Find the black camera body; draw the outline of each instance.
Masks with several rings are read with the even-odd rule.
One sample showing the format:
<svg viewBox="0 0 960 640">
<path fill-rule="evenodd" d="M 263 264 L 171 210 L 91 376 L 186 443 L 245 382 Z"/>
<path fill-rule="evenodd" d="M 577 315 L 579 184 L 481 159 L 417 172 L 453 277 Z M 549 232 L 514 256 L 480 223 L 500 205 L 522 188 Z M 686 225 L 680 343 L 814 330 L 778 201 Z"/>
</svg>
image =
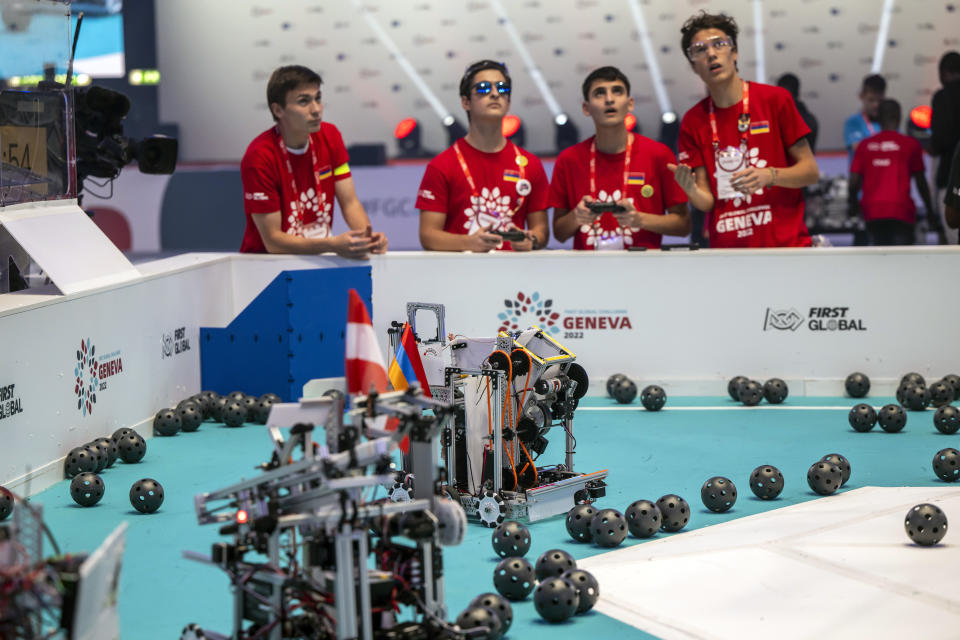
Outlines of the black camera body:
<svg viewBox="0 0 960 640">
<path fill-rule="evenodd" d="M 123 121 L 130 109 L 130 101 L 124 94 L 101 87 L 93 86 L 75 92 L 75 111 L 78 184 L 83 184 L 83 179 L 89 176 L 108 179 L 116 178 L 124 166 L 136 160 L 140 171 L 149 174 L 172 174 L 176 167 L 178 144 L 177 139 L 156 135 L 138 141 L 123 135 Z"/>
</svg>

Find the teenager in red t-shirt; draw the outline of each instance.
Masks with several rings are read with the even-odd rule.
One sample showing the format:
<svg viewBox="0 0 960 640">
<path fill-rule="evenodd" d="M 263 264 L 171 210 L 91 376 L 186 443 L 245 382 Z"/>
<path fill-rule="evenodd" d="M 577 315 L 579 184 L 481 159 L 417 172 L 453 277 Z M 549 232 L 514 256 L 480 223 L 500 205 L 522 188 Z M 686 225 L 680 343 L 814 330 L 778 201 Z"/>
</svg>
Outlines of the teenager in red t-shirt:
<svg viewBox="0 0 960 640">
<path fill-rule="evenodd" d="M 509 110 L 512 85 L 506 66 L 498 62 L 483 60 L 468 67 L 460 83 L 461 103 L 469 118 L 469 133 L 429 162 L 422 180 L 415 205 L 420 211 L 420 240 L 424 249 L 433 250 L 486 252 L 498 248 L 525 251 L 542 248 L 547 244 L 549 232 L 546 211 L 549 185 L 540 160 L 505 138 L 502 133 L 502 120 Z M 508 242 L 497 232 L 523 232 L 524 239 Z"/>
<path fill-rule="evenodd" d="M 276 125 L 253 140 L 246 150 L 241 165 L 246 225 L 240 251 L 254 253 L 291 253 L 310 254 L 333 252 L 345 257 L 364 258 L 370 253 L 384 253 L 387 246 L 386 235 L 372 231 L 366 212 L 356 195 L 342 138 L 336 127 L 322 121 L 321 77 L 310 69 L 300 66 L 285 66 L 275 70 L 268 81 L 267 101 Z M 331 235 L 332 213 L 334 196 L 340 205 L 344 218 L 351 230 L 336 236 Z"/>
<path fill-rule="evenodd" d="M 743 248 L 808 246 L 812 243 L 804 221 L 804 204 L 801 188 L 818 181 L 818 167 L 805 137 L 809 132 L 788 92 L 782 88 L 744 81 L 737 71 L 737 26 L 732 17 L 701 12 L 687 20 L 682 29 L 682 47 L 692 68 L 706 84 L 709 96 L 685 113 L 679 132 L 679 166 L 671 165 L 675 178 L 696 208 L 707 212 L 710 247 Z"/>
<path fill-rule="evenodd" d="M 926 207 L 928 220 L 934 220 L 937 227 L 940 221 L 933 215 L 932 199 L 926 179 L 921 145 L 917 140 L 898 132 L 901 119 L 901 108 L 897 100 L 885 99 L 880 104 L 878 115 L 882 131 L 863 140 L 856 147 L 851 165 L 848 191 L 852 216 L 862 211 L 871 245 L 911 245 L 915 243 L 916 208 L 910 193 L 910 181 L 912 177 Z M 857 196 L 862 186 L 863 195 L 858 205 Z"/>
<path fill-rule="evenodd" d="M 634 108 L 629 79 L 616 67 L 603 67 L 590 72 L 583 84 L 583 112 L 594 120 L 596 135 L 562 151 L 555 163 L 550 192 L 550 205 L 554 207 L 553 231 L 558 240 L 564 241 L 574 236 L 574 250 L 602 250 L 627 249 L 633 246 L 660 248 L 662 234 L 684 236 L 691 232 L 686 196 L 667 168 L 667 164 L 676 162 L 674 155 L 665 145 L 640 135 L 628 132 L 624 123 L 626 115 Z M 616 203 L 623 211 L 594 213 L 589 206 L 595 202 Z"/>
</svg>

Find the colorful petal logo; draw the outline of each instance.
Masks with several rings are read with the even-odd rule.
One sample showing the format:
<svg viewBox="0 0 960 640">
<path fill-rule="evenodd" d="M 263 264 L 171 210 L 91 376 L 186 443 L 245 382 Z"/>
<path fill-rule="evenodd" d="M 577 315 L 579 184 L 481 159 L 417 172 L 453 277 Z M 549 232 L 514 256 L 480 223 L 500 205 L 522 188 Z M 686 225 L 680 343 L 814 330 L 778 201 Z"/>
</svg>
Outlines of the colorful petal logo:
<svg viewBox="0 0 960 640">
<path fill-rule="evenodd" d="M 75 394 L 78 399 L 77 408 L 84 416 L 92 414 L 93 406 L 96 402 L 96 391 L 99 385 L 99 381 L 95 355 L 95 347 L 88 338 L 81 341 L 80 348 L 76 351 L 75 382 Z"/>
<path fill-rule="evenodd" d="M 504 299 L 505 310 L 497 315 L 500 322 L 499 331 L 515 332 L 525 329 L 532 325 L 536 325 L 551 334 L 559 334 L 560 328 L 556 325 L 561 315 L 554 310 L 552 299 L 543 299 L 538 291 L 528 295 L 521 291 L 512 299 Z"/>
</svg>

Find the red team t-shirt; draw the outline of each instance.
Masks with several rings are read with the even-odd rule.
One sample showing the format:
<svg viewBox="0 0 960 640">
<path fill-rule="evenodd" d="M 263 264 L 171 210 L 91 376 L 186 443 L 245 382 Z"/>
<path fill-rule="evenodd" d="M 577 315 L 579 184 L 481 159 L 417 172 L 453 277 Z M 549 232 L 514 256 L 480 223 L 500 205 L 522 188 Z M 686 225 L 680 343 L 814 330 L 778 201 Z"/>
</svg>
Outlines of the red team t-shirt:
<svg viewBox="0 0 960 640">
<path fill-rule="evenodd" d="M 923 152 L 918 140 L 894 131 L 883 131 L 860 142 L 856 149 L 850 171 L 863 175 L 861 209 L 865 220 L 894 219 L 912 223 L 916 222 L 916 208 L 910 193 L 910 179 L 912 174 L 924 171 Z"/>
<path fill-rule="evenodd" d="M 626 152 L 611 154 L 596 151 L 596 193 L 590 193 L 590 172 L 591 146 L 596 136 L 563 150 L 556 160 L 551 183 L 549 206 L 570 210 L 575 208 L 584 195 L 589 195 L 600 202 L 613 202 L 629 198 L 639 212 L 663 215 L 665 209 L 687 201 L 687 197 L 666 167 L 666 163 L 676 163 L 675 157 L 667 146 L 640 135 L 634 135 L 631 150 L 631 159 L 626 184 L 624 184 L 624 164 Z M 651 248 L 660 248 L 662 235 L 635 228 L 621 228 L 613 214 L 605 211 L 592 225 L 583 225 L 574 236 L 574 250 L 597 250 L 613 240 L 616 247 L 622 237 L 622 247 L 641 246 Z"/>
<path fill-rule="evenodd" d="M 445 213 L 444 231 L 466 235 L 477 233 L 481 228 L 507 231 L 513 225 L 524 230 L 528 213 L 545 210 L 548 202 L 549 184 L 541 162 L 537 157 L 508 141 L 501 151 L 493 153 L 479 151 L 461 138 L 457 143 L 475 185 L 477 193 L 473 193 L 453 147 L 448 148 L 429 162 L 421 182 L 415 206 L 418 210 Z M 517 188 L 522 179 L 530 182 L 530 191 L 525 197 L 518 194 Z M 517 161 L 517 153 L 525 160 L 526 166 L 520 166 Z M 511 249 L 509 242 L 504 242 L 502 249 Z"/>
<path fill-rule="evenodd" d="M 708 228 L 711 248 L 749 248 L 811 246 L 811 241 L 804 220 L 804 204 L 802 190 L 776 187 L 768 187 L 751 195 L 744 195 L 729 189 L 718 190 L 718 176 L 726 186 L 731 174 L 750 166 L 760 168 L 770 166 L 781 168 L 795 164 L 786 151 L 810 131 L 798 112 L 791 95 L 783 88 L 749 82 L 750 123 L 746 157 L 739 170 L 719 172 L 713 148 L 708 106 L 711 100 L 709 96 L 690 109 L 683 117 L 678 139 L 679 161 L 693 168 L 704 166 L 716 199 L 713 211 L 708 213 Z M 742 112 L 742 102 L 730 107 L 715 110 L 720 151 L 730 147 L 739 150 L 741 143 L 738 121 Z"/>
<path fill-rule="evenodd" d="M 320 131 L 311 134 L 306 152 L 300 154 L 287 150 L 296 186 L 296 192 L 279 146 L 283 143 L 276 126 L 262 133 L 249 144 L 241 163 L 241 175 L 243 185 L 246 226 L 240 252 L 266 253 L 266 249 L 252 216 L 281 211 L 281 229 L 288 234 L 303 237 L 328 237 L 331 231 L 334 196 L 334 182 L 350 177 L 347 152 L 340 133 L 334 125 L 322 122 Z M 313 152 L 317 152 L 317 175 L 314 174 Z"/>
</svg>

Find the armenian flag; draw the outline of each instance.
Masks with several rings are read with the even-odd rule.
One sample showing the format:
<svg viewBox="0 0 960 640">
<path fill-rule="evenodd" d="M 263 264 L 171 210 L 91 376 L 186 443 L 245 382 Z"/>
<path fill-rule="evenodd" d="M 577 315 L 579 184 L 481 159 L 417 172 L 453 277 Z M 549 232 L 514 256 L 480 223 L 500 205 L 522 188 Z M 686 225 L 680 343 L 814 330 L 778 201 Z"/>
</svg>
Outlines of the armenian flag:
<svg viewBox="0 0 960 640">
<path fill-rule="evenodd" d="M 322 180 L 329 178 L 333 175 L 333 170 L 328 164 L 319 170 L 319 179 Z"/>
<path fill-rule="evenodd" d="M 770 133 L 770 128 L 769 121 L 761 121 L 750 124 L 750 133 L 755 134 Z"/>
<path fill-rule="evenodd" d="M 629 185 L 637 185 L 641 186 L 645 184 L 645 173 L 634 173 L 632 172 L 628 174 L 627 183 Z"/>
<path fill-rule="evenodd" d="M 407 390 L 413 383 L 418 384 L 426 396 L 430 396 L 430 390 L 416 341 L 409 323 L 404 323 L 401 339 L 394 358 L 390 364 L 388 371 L 388 376 L 395 390 Z"/>
<path fill-rule="evenodd" d="M 503 180 L 509 182 L 518 182 L 520 179 L 520 172 L 517 170 L 512 170 L 508 169 L 504 171 L 503 176 Z"/>
</svg>

